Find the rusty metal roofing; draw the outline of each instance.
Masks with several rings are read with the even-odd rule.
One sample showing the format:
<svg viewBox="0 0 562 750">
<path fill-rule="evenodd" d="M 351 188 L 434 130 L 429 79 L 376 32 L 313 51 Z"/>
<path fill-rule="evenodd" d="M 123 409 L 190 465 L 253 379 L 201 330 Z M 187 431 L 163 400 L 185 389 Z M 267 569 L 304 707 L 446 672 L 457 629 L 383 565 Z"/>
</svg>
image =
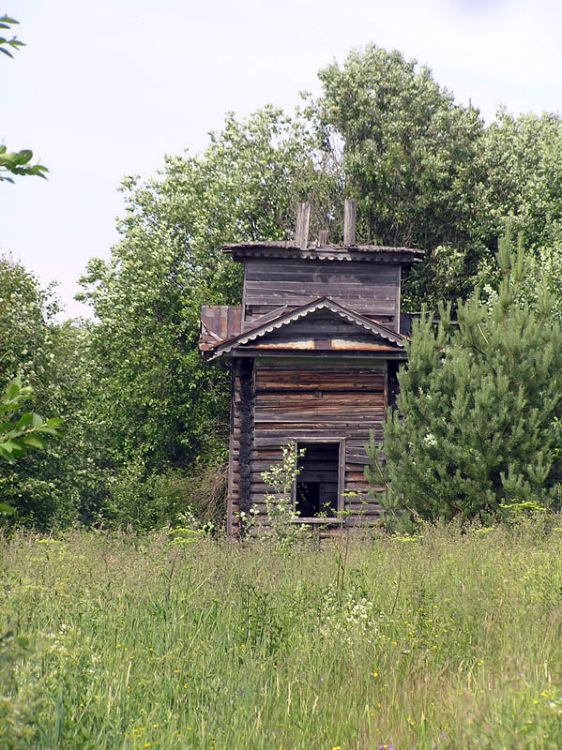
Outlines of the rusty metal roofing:
<svg viewBox="0 0 562 750">
<path fill-rule="evenodd" d="M 388 341 L 396 347 L 403 349 L 405 341 L 409 338 L 387 328 L 381 324 L 354 312 L 327 297 L 322 297 L 282 315 L 271 321 L 259 323 L 252 329 L 234 337 L 229 341 L 211 346 L 206 350 L 214 352 L 211 359 L 230 353 L 236 347 L 245 345 L 311 314 L 319 310 L 328 310 L 348 322 Z M 295 348 L 287 344 L 286 349 Z"/>
<path fill-rule="evenodd" d="M 290 241 L 271 241 L 269 242 L 250 242 L 225 245 L 222 251 L 232 254 L 233 258 L 237 260 L 247 257 L 295 257 L 301 259 L 309 259 L 331 261 L 350 261 L 354 260 L 369 261 L 390 261 L 402 263 L 410 263 L 420 261 L 425 254 L 423 250 L 414 248 L 371 245 L 329 245 L 318 247 L 312 244 L 306 248 L 302 248 Z"/>
<path fill-rule="evenodd" d="M 209 305 L 202 305 L 201 310 L 201 331 L 199 347 L 201 351 L 210 351 L 220 344 L 237 336 L 241 333 L 241 306 Z"/>
</svg>

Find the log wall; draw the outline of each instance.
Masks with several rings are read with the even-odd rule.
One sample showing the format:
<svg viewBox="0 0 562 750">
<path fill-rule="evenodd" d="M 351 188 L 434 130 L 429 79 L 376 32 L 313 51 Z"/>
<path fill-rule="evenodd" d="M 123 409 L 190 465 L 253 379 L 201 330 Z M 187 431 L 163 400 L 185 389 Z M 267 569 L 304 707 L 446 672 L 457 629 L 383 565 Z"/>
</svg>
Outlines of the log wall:
<svg viewBox="0 0 562 750">
<path fill-rule="evenodd" d="M 371 430 L 375 430 L 377 439 L 382 438 L 382 428 L 387 400 L 387 364 L 381 360 L 343 360 L 339 358 L 332 360 L 280 360 L 261 358 L 255 360 L 251 393 L 252 429 L 249 467 L 251 474 L 249 500 L 239 495 L 237 508 L 256 506 L 261 513 L 265 513 L 264 496 L 268 490 L 260 474 L 282 458 L 282 446 L 292 441 L 303 442 L 310 440 L 344 440 L 344 491 L 358 493 L 356 497 L 345 499 L 345 509 L 352 513 L 347 523 L 374 520 L 381 511 L 375 495 L 370 490 L 364 476 L 364 468 L 368 461 L 365 448 Z M 241 425 L 242 404 L 234 407 L 234 436 Z M 241 465 L 242 451 L 238 455 L 232 454 L 232 461 Z M 234 475 L 241 473 L 235 468 Z"/>
<path fill-rule="evenodd" d="M 242 331 L 250 329 L 259 317 L 270 313 L 277 308 L 284 307 L 289 310 L 308 303 L 320 297 L 326 296 L 359 314 L 374 318 L 396 330 L 400 304 L 400 265 L 373 264 L 350 261 L 336 264 L 330 261 L 291 259 L 276 260 L 246 259 L 245 266 Z"/>
<path fill-rule="evenodd" d="M 238 533 L 240 527 L 239 516 L 241 511 L 247 512 L 250 508 L 251 484 L 251 459 L 253 435 L 253 380 L 254 364 L 252 359 L 234 359 L 233 364 L 231 412 L 230 429 L 229 452 L 229 464 L 227 498 L 227 531 L 229 535 Z"/>
</svg>

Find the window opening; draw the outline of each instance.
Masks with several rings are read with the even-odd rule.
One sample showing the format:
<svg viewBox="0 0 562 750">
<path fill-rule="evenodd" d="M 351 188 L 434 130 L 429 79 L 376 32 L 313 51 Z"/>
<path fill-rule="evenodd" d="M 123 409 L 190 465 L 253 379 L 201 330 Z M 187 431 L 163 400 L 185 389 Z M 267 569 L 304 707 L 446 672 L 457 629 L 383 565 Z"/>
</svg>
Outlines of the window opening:
<svg viewBox="0 0 562 750">
<path fill-rule="evenodd" d="M 339 443 L 314 443 L 298 442 L 298 449 L 304 449 L 305 453 L 298 461 L 299 473 L 296 482 L 296 509 L 302 518 L 309 518 L 335 515 L 338 507 L 339 471 Z"/>
</svg>

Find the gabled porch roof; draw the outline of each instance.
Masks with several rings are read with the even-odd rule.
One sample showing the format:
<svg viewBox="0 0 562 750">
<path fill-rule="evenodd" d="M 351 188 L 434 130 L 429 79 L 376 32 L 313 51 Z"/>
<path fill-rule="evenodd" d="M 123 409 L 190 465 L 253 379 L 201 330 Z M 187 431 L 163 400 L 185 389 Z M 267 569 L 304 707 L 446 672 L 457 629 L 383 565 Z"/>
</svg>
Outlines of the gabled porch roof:
<svg viewBox="0 0 562 750">
<path fill-rule="evenodd" d="M 280 315 L 272 320 L 269 315 L 267 320 L 263 321 L 258 320 L 255 327 L 220 343 L 209 346 L 209 358 L 213 359 L 233 353 L 237 348 L 244 347 L 252 344 L 258 348 L 263 345 L 263 339 L 276 331 L 289 327 L 297 321 L 312 315 L 320 311 L 325 311 L 344 320 L 361 333 L 367 332 L 380 342 L 377 346 L 374 340 L 371 345 L 363 347 L 371 351 L 390 352 L 405 354 L 404 345 L 408 337 L 391 330 L 378 322 L 358 314 L 327 297 L 322 297 L 288 312 L 283 312 L 283 308 L 280 309 Z M 346 347 L 344 343 L 336 348 L 340 351 L 345 351 Z M 287 345 L 286 348 L 293 351 L 297 348 L 306 348 Z M 275 347 L 279 351 L 283 349 L 283 343 Z M 350 345 L 349 349 L 358 350 Z"/>
</svg>

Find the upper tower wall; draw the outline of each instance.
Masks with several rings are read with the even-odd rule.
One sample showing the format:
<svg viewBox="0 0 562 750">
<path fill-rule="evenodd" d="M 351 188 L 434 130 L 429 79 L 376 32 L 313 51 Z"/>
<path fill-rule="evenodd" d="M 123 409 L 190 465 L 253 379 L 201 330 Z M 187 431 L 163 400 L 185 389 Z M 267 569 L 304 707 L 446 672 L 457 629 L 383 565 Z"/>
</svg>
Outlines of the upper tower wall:
<svg viewBox="0 0 562 750">
<path fill-rule="evenodd" d="M 288 311 L 326 296 L 356 313 L 377 320 L 393 330 L 399 331 L 402 268 L 410 265 L 422 256 L 422 251 L 409 249 L 374 246 L 333 246 L 301 248 L 289 243 L 272 242 L 268 243 L 251 243 L 227 246 L 224 250 L 244 264 L 244 281 L 241 317 L 242 331 L 252 328 L 262 316 L 274 315 L 281 308 Z"/>
<path fill-rule="evenodd" d="M 246 330 L 254 325 L 258 317 L 271 313 L 275 308 L 286 306 L 287 311 L 325 296 L 359 314 L 377 319 L 394 329 L 394 323 L 399 315 L 400 285 L 400 265 L 374 265 L 355 262 L 329 264 L 318 260 L 268 260 L 248 259 L 245 263 L 242 330 Z"/>
</svg>

